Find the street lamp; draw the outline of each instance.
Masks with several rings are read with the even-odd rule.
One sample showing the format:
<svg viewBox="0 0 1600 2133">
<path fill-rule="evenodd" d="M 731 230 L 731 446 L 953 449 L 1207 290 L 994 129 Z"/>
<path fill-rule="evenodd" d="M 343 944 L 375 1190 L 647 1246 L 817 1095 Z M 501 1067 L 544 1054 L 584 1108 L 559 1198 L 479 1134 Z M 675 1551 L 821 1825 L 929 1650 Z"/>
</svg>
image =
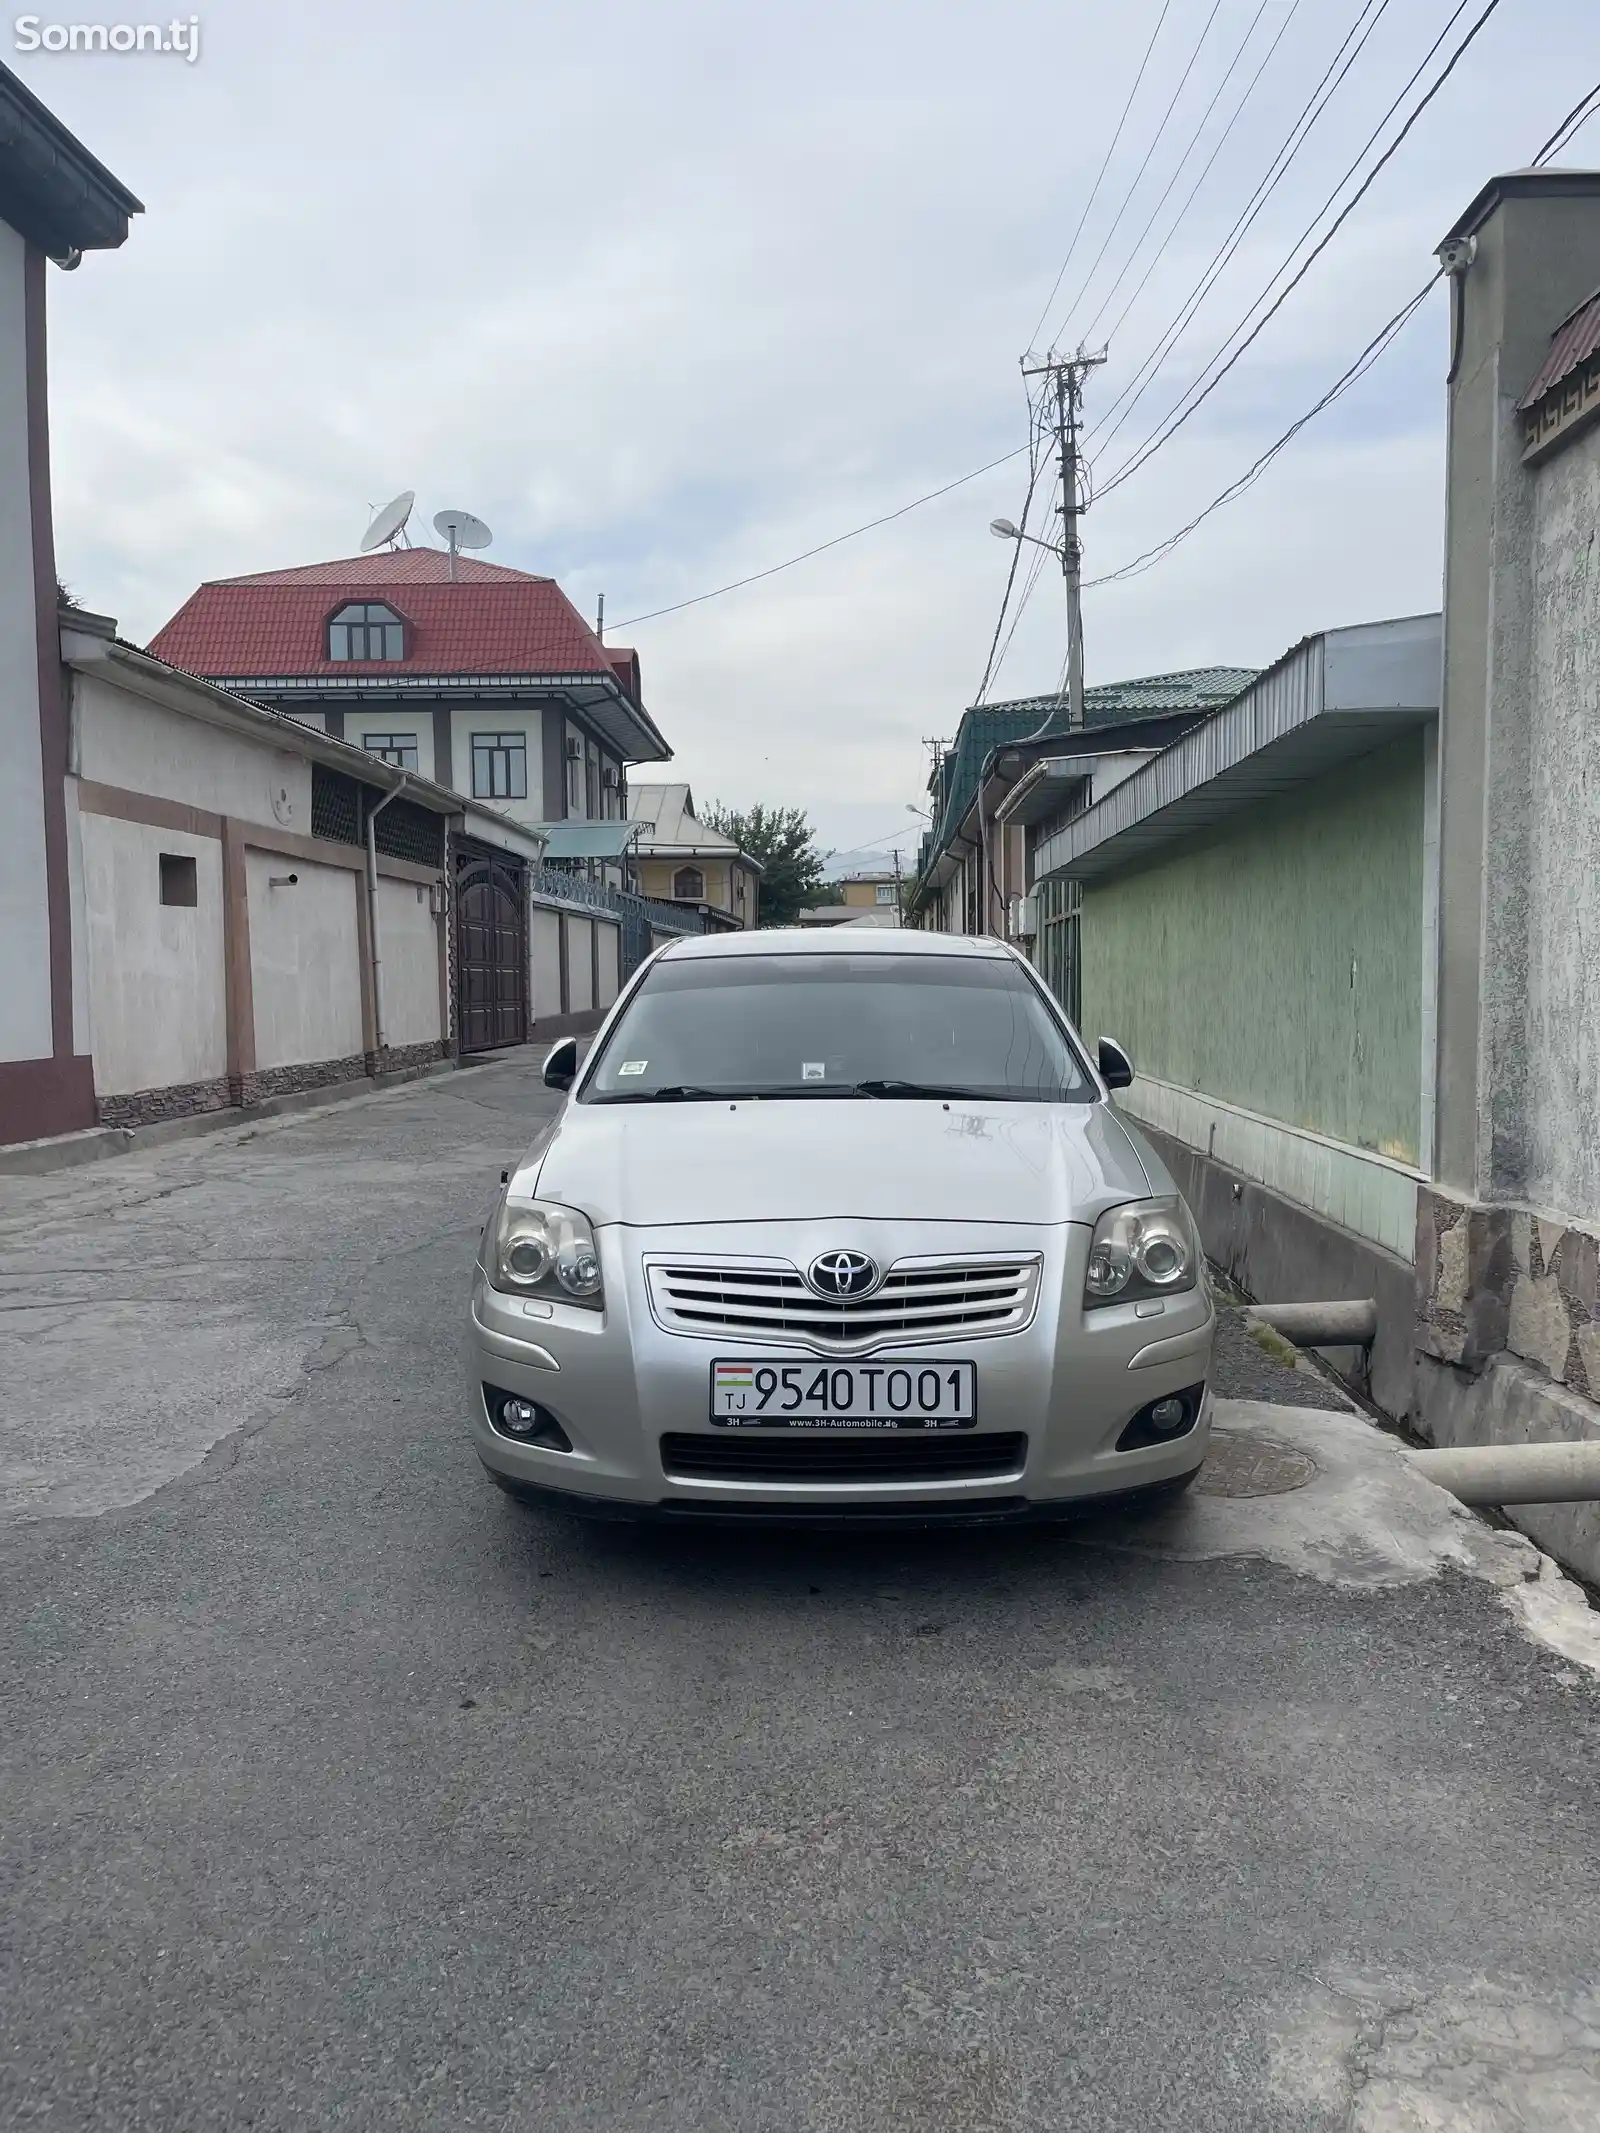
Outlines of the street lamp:
<svg viewBox="0 0 1600 2133">
<path fill-rule="evenodd" d="M 1059 558 L 1064 554 L 1063 545 L 1044 540 L 1024 532 L 1007 519 L 998 518 L 990 522 L 990 531 L 997 538 L 1016 542 L 1025 541 L 1042 547 Z"/>
</svg>

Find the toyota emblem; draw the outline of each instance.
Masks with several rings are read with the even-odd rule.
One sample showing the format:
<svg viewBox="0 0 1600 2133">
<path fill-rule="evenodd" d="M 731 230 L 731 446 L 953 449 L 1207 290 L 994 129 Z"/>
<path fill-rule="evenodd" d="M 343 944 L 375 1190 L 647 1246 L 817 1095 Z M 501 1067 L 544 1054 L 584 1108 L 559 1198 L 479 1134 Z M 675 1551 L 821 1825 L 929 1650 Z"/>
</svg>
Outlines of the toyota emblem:
<svg viewBox="0 0 1600 2133">
<path fill-rule="evenodd" d="M 821 1255 L 812 1261 L 807 1275 L 812 1289 L 821 1295 L 837 1298 L 853 1298 L 866 1295 L 876 1287 L 880 1279 L 880 1271 L 875 1261 L 867 1254 L 852 1250 L 836 1250 Z"/>
</svg>

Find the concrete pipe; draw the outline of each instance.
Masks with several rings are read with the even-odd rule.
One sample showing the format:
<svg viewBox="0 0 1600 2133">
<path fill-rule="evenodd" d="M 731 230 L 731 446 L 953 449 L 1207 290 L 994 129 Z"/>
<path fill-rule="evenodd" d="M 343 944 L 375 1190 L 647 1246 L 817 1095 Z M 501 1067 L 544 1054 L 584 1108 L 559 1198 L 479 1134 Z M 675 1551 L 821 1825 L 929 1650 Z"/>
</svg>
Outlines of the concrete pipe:
<svg viewBox="0 0 1600 2133">
<path fill-rule="evenodd" d="M 1374 1299 L 1343 1301 L 1252 1304 L 1248 1308 L 1249 1315 L 1275 1331 L 1297 1348 L 1371 1347 L 1377 1333 L 1377 1307 Z"/>
<path fill-rule="evenodd" d="M 1600 1438 L 1563 1442 L 1474 1446 L 1408 1451 L 1404 1456 L 1416 1471 L 1470 1505 L 1541 1504 L 1600 1500 Z"/>
</svg>

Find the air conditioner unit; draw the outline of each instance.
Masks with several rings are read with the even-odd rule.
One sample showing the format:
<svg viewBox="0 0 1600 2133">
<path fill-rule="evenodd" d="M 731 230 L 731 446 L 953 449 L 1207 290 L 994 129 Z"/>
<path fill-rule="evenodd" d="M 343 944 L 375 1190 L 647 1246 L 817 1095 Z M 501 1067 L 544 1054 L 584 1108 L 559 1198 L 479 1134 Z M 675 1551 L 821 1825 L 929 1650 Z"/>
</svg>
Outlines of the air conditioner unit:
<svg viewBox="0 0 1600 2133">
<path fill-rule="evenodd" d="M 615 766 L 608 764 L 603 768 L 602 778 L 605 789 L 612 790 L 617 789 L 620 784 L 620 773 Z"/>
<path fill-rule="evenodd" d="M 576 760 L 581 759 L 583 751 L 581 742 L 578 738 L 568 737 L 565 743 L 565 752 L 568 759 Z"/>
<path fill-rule="evenodd" d="M 1018 940 L 1032 940 L 1038 932 L 1037 913 L 1037 896 L 1031 893 L 1021 897 L 1014 897 L 1010 900 L 1008 918 L 1008 930 L 1011 938 Z"/>
</svg>

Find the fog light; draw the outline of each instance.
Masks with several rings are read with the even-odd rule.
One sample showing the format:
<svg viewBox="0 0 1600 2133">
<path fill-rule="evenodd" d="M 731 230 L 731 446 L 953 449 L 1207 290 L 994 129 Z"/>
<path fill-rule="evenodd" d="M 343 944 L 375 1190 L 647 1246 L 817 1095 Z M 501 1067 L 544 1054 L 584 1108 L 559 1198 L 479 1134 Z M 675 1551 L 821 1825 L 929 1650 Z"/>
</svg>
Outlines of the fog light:
<svg viewBox="0 0 1600 2133">
<path fill-rule="evenodd" d="M 1169 1395 L 1159 1397 L 1138 1411 L 1124 1428 L 1117 1441 L 1116 1449 L 1121 1452 L 1174 1443 L 1197 1427 L 1203 1405 L 1206 1388 L 1203 1382 Z"/>
<path fill-rule="evenodd" d="M 544 1406 L 485 1383 L 482 1387 L 485 1415 L 492 1428 L 500 1435 L 522 1444 L 547 1450 L 569 1453 L 573 1450 L 572 1442 L 556 1417 Z"/>
</svg>

